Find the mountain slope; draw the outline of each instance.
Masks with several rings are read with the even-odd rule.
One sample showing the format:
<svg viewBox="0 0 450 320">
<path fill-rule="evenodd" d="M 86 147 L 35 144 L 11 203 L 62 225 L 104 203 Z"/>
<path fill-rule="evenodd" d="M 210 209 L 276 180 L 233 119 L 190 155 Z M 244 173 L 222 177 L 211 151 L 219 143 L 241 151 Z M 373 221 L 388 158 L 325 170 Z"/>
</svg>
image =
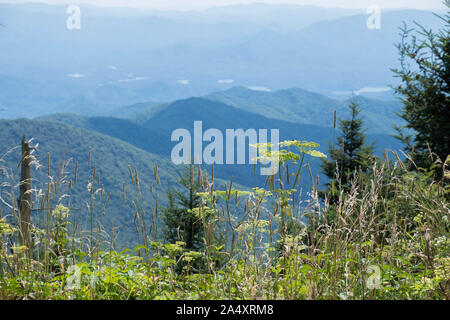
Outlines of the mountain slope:
<svg viewBox="0 0 450 320">
<path fill-rule="evenodd" d="M 60 185 L 56 199 L 66 193 L 71 196 L 62 200 L 64 204 L 79 209 L 72 212 L 85 227 L 88 223 L 90 214 L 87 207 L 90 197 L 87 186 L 95 167 L 94 191 L 104 185 L 105 191 L 103 198 L 103 204 L 111 191 L 111 197 L 104 216 L 99 192 L 95 197 L 94 216 L 99 219 L 108 229 L 113 222 L 120 232 L 119 243 L 125 246 L 136 242 L 134 227 L 134 216 L 135 210 L 131 201 L 137 201 L 136 186 L 131 186 L 128 166 L 138 168 L 142 191 L 146 194 L 143 207 L 150 211 L 157 198 L 161 206 L 166 200 L 165 193 L 169 184 L 174 185 L 177 169 L 167 160 L 159 156 L 146 152 L 120 140 L 98 133 L 56 122 L 20 119 L 11 121 L 0 120 L 0 154 L 2 155 L 12 148 L 20 144 L 22 135 L 26 134 L 28 138 L 34 137 L 34 143 L 40 143 L 36 155 L 38 160 L 43 167 L 38 170 L 33 170 L 34 188 L 46 190 L 47 154 L 50 153 L 51 165 L 51 176 L 57 177 L 59 168 L 63 159 L 73 159 L 67 168 L 67 180 L 74 181 L 75 163 L 78 162 L 77 182 L 70 191 Z M 5 165 L 13 170 L 16 176 L 20 176 L 16 165 L 21 157 L 17 148 L 5 158 L 6 163 L 0 162 L 1 166 Z M 154 190 L 152 195 L 149 191 L 150 182 L 153 178 L 154 164 L 158 164 L 161 187 L 153 181 Z M 126 203 L 123 202 L 123 183 L 126 183 Z M 90 171 L 88 160 L 91 149 L 91 160 Z M 35 219 L 43 219 L 39 211 Z M 3 189 L 3 196 L 7 190 Z"/>
<path fill-rule="evenodd" d="M 210 128 L 220 129 L 225 140 L 227 129 L 269 129 L 280 129 L 280 140 L 307 140 L 321 143 L 320 151 L 327 153 L 327 141 L 334 141 L 334 137 L 340 133 L 331 128 L 272 119 L 218 102 L 202 98 L 192 98 L 184 100 L 179 100 L 165 106 L 145 120 L 138 123 L 123 119 L 105 118 L 99 117 L 79 119 L 79 117 L 71 115 L 53 115 L 44 118 L 49 120 L 66 122 L 103 133 L 121 139 L 152 153 L 156 153 L 167 158 L 170 157 L 172 149 L 177 143 L 171 141 L 172 132 L 177 129 L 188 129 L 193 139 L 194 121 L 202 121 L 203 132 Z M 263 177 L 253 175 L 253 167 L 249 165 L 215 165 L 216 176 L 228 180 L 233 176 L 236 182 L 248 186 L 254 186 L 265 182 Z M 377 140 L 377 150 L 381 152 L 386 148 L 398 149 L 401 147 L 398 141 L 388 135 L 383 134 L 375 136 L 369 135 L 368 140 L 373 141 Z M 314 161 L 313 166 L 314 172 L 319 174 L 318 161 Z M 203 148 L 209 143 L 204 142 Z"/>
<path fill-rule="evenodd" d="M 197 120 L 202 120 L 204 131 L 209 128 L 217 128 L 223 132 L 227 129 L 236 129 L 241 128 L 245 130 L 250 128 L 259 129 L 280 129 L 280 139 L 287 140 L 294 139 L 316 141 L 322 145 L 321 149 L 326 153 L 326 140 L 332 140 L 338 132 L 329 126 L 327 127 L 302 123 L 296 123 L 280 120 L 267 118 L 259 114 L 246 111 L 215 101 L 203 98 L 188 98 L 190 99 L 180 100 L 170 104 L 150 118 L 144 125 L 166 137 L 167 141 L 170 141 L 170 135 L 175 129 L 184 128 L 193 132 L 193 123 Z M 399 147 L 399 143 L 394 139 L 388 135 L 380 133 L 379 137 L 384 137 L 383 141 L 379 141 L 378 146 L 379 150 L 390 147 L 395 148 Z M 348 118 L 348 110 L 344 110 L 340 115 L 345 118 Z"/>
<path fill-rule="evenodd" d="M 35 120 L 59 122 L 100 133 L 116 138 L 131 144 L 141 149 L 146 150 L 154 154 L 161 154 L 166 155 L 170 154 L 167 147 L 165 136 L 150 126 L 146 126 L 130 120 L 111 117 L 86 117 L 73 114 L 61 113 L 36 118 Z"/>
<path fill-rule="evenodd" d="M 98 116 L 102 116 L 120 118 L 133 118 L 137 115 L 141 115 L 142 113 L 155 112 L 161 107 L 162 103 L 152 102 L 146 102 L 144 103 L 138 103 L 128 106 L 124 106 L 120 107 L 98 114 Z"/>
<path fill-rule="evenodd" d="M 259 114 L 267 117 L 291 122 L 300 123 L 312 124 L 325 127 L 333 127 L 334 111 L 336 109 L 338 117 L 345 117 L 348 111 L 347 103 L 329 98 L 323 95 L 296 88 L 289 89 L 271 92 L 252 90 L 241 87 L 235 87 L 226 91 L 213 93 L 206 96 L 206 98 L 228 104 L 241 109 Z M 392 125 L 401 119 L 394 114 L 402 109 L 400 102 L 380 101 L 359 96 L 355 96 L 355 100 L 361 104 L 362 114 L 366 119 L 365 125 L 370 133 L 393 133 Z"/>
<path fill-rule="evenodd" d="M 205 10 L 191 11 L 151 11 L 155 15 L 170 18 L 175 18 L 190 21 L 200 21 L 220 23 L 249 23 L 263 27 L 269 26 L 275 30 L 280 31 L 285 31 L 296 30 L 307 26 L 315 22 L 339 18 L 364 12 L 364 10 L 358 9 L 348 9 L 319 7 L 311 5 L 280 4 L 252 3 L 250 4 L 241 4 L 212 7 Z"/>
<path fill-rule="evenodd" d="M 396 82 L 390 69 L 398 66 L 398 54 L 395 44 L 400 42 L 399 29 L 405 21 L 409 28 L 415 27 L 413 20 L 434 30 L 444 27 L 444 22 L 430 12 L 417 10 L 399 10 L 388 12 L 382 11 L 382 22 L 381 29 L 371 30 L 367 28 L 367 21 L 370 15 L 362 14 L 326 21 L 321 21 L 299 30 L 287 33 L 280 33 L 276 36 L 269 32 L 262 34 L 225 51 L 228 58 L 224 64 L 233 70 L 240 64 L 247 74 L 246 81 L 273 89 L 281 88 L 294 85 L 309 90 L 320 92 L 358 90 L 366 86 L 375 87 L 383 87 Z"/>
</svg>

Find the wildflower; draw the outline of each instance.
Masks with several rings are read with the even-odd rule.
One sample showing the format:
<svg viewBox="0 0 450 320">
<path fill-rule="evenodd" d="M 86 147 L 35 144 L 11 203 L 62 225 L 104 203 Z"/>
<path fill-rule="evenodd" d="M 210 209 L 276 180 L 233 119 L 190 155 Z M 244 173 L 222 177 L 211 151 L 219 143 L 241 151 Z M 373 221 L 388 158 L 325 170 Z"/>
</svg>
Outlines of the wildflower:
<svg viewBox="0 0 450 320">
<path fill-rule="evenodd" d="M 3 220 L 0 220 L 0 235 L 9 235 L 15 232 L 17 230 Z"/>
<path fill-rule="evenodd" d="M 62 221 L 67 219 L 69 215 L 70 209 L 62 205 L 57 205 L 53 211 L 52 212 L 52 216 L 58 220 Z"/>
<path fill-rule="evenodd" d="M 436 267 L 435 272 L 436 278 L 440 281 L 446 281 L 450 280 L 450 257 L 445 257 L 447 258 L 441 258 L 437 259 L 438 266 Z"/>
</svg>

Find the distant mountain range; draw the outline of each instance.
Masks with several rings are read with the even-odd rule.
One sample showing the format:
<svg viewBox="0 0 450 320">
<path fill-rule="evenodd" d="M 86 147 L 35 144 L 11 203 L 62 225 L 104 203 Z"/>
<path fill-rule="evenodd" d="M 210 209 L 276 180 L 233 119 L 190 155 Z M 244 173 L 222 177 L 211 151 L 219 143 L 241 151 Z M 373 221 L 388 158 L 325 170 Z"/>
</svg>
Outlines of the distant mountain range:
<svg viewBox="0 0 450 320">
<path fill-rule="evenodd" d="M 37 4 L 0 4 L 0 20 L 5 27 L 0 29 L 0 105 L 2 118 L 31 117 L 62 111 L 93 115 L 137 102 L 154 101 L 166 102 L 226 90 L 235 86 L 268 88 L 273 91 L 291 87 L 297 87 L 334 97 L 340 92 L 344 100 L 351 91 L 358 92 L 365 87 L 373 90 L 363 91 L 376 99 L 378 94 L 386 100 L 385 87 L 396 82 L 390 69 L 398 66 L 395 44 L 400 41 L 399 28 L 404 20 L 411 28 L 413 19 L 434 30 L 442 26 L 442 21 L 429 12 L 416 10 L 383 11 L 381 30 L 369 30 L 366 26 L 368 15 L 361 11 L 328 9 L 313 7 L 260 5 L 217 8 L 201 12 L 168 12 L 104 9 L 85 5 L 81 6 L 83 17 L 81 30 L 70 31 L 66 27 L 66 7 Z"/>
<path fill-rule="evenodd" d="M 194 121 L 202 121 L 204 131 L 210 128 L 218 129 L 225 134 L 226 129 L 280 129 L 280 140 L 306 140 L 321 143 L 321 151 L 327 153 L 328 141 L 333 142 L 339 133 L 337 129 L 333 129 L 334 108 L 339 110 L 338 115 L 342 118 L 348 118 L 348 111 L 345 105 L 320 95 L 297 89 L 293 89 L 272 93 L 255 92 L 246 88 L 237 87 L 221 93 L 217 92 L 205 98 L 191 98 L 158 105 L 153 103 L 134 105 L 128 108 L 124 107 L 119 113 L 127 113 L 126 110 L 133 110 L 137 113 L 127 118 L 117 118 L 108 116 L 98 117 L 85 117 L 72 114 L 56 114 L 37 118 L 41 120 L 61 122 L 114 137 L 122 140 L 148 152 L 157 154 L 167 159 L 176 143 L 171 142 L 171 135 L 174 130 L 181 128 L 193 132 Z M 387 148 L 397 149 L 401 148 L 400 143 L 389 135 L 392 130 L 388 124 L 396 121 L 393 114 L 388 116 L 388 106 L 373 100 L 359 98 L 366 120 L 366 128 L 370 129 L 368 140 L 376 142 L 377 151 L 382 152 Z M 254 176 L 252 165 L 217 165 L 216 170 L 217 176 L 226 179 L 232 176 L 242 185 L 250 186 L 263 182 L 263 178 Z M 318 161 L 313 164 L 315 172 L 319 173 Z M 226 99 L 230 104 L 212 100 Z M 377 112 L 379 107 L 385 112 Z M 382 131 L 385 126 L 388 131 Z"/>
</svg>

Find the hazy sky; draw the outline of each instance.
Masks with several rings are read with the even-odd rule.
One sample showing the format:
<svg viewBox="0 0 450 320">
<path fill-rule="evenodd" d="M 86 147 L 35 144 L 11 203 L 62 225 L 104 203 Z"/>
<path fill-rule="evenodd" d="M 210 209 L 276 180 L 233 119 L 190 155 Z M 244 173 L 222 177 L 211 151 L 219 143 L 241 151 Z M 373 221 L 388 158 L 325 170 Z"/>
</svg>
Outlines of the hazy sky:
<svg viewBox="0 0 450 320">
<path fill-rule="evenodd" d="M 142 8 L 177 9 L 190 9 L 205 8 L 213 6 L 236 4 L 245 4 L 258 2 L 271 3 L 287 3 L 303 5 L 307 4 L 312 5 L 328 7 L 362 8 L 366 8 L 372 5 L 377 5 L 383 8 L 407 8 L 430 9 L 441 9 L 445 8 L 441 0 L 0 0 L 0 3 L 10 2 L 14 3 L 23 2 L 41 2 L 53 4 L 74 4 L 87 3 L 95 5 L 110 6 L 126 6 Z"/>
</svg>

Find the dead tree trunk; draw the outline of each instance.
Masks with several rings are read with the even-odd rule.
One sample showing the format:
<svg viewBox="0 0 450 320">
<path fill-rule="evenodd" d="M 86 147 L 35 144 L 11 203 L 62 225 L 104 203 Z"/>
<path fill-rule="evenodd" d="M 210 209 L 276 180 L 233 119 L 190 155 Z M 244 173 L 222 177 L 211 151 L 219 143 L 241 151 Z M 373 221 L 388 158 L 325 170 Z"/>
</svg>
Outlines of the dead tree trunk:
<svg viewBox="0 0 450 320">
<path fill-rule="evenodd" d="M 32 202 L 32 187 L 31 164 L 30 146 L 23 135 L 22 144 L 21 174 L 20 185 L 20 194 L 18 202 L 18 209 L 19 224 L 20 238 L 21 244 L 27 246 L 28 248 L 31 240 L 30 235 L 31 216 Z"/>
</svg>

